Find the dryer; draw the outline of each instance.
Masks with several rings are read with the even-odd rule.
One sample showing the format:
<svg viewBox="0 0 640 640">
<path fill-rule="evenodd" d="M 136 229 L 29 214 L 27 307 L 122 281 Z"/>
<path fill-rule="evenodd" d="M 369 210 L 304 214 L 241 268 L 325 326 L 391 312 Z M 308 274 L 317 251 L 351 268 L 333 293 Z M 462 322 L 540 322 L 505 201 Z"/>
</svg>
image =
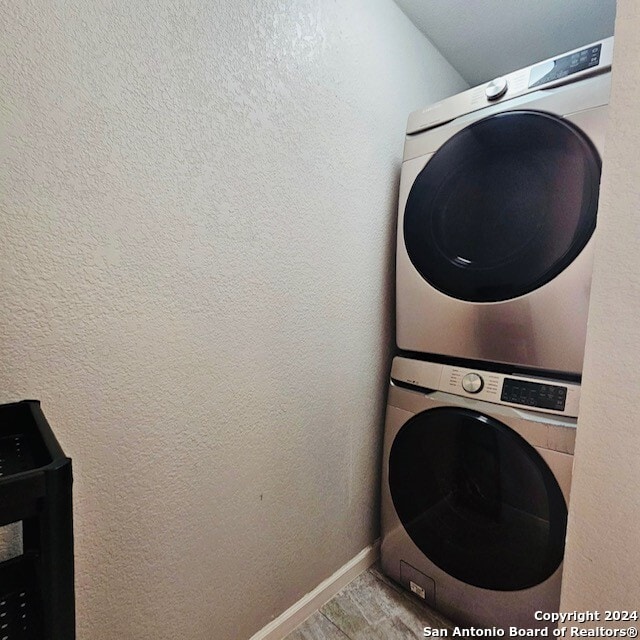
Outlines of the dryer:
<svg viewBox="0 0 640 640">
<path fill-rule="evenodd" d="M 396 264 L 397 343 L 401 351 L 512 365 L 522 368 L 576 375 L 581 373 L 586 330 L 602 153 L 609 98 L 613 37 L 507 75 L 409 115 L 400 182 Z"/>
<path fill-rule="evenodd" d="M 383 454 L 381 564 L 385 573 L 458 623 L 476 626 L 535 628 L 550 624 L 535 619 L 535 611 L 558 612 L 579 394 L 580 386 L 538 378 L 501 374 L 396 357 L 393 363 L 388 399 Z"/>
</svg>

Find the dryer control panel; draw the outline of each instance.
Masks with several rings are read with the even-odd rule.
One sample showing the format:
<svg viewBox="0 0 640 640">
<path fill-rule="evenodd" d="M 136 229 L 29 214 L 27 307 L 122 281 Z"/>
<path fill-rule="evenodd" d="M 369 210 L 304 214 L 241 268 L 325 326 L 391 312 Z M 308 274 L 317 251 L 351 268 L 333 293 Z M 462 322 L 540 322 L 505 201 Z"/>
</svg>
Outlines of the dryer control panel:
<svg viewBox="0 0 640 640">
<path fill-rule="evenodd" d="M 498 102 L 518 98 L 541 89 L 548 90 L 610 70 L 613 58 L 613 36 L 570 51 L 561 56 L 550 58 L 530 66 L 507 74 L 411 113 L 408 118 L 406 133 L 409 137 L 487 107 Z"/>
<path fill-rule="evenodd" d="M 599 66 L 602 48 L 602 42 L 591 46 L 562 57 L 546 61 L 535 66 L 531 69 L 528 88 L 537 87 L 566 77 L 593 67 Z"/>
<path fill-rule="evenodd" d="M 573 417 L 577 417 L 579 404 L 580 386 L 576 384 L 516 375 L 510 375 L 410 359 L 396 356 L 393 361 L 391 380 L 427 390 L 440 391 L 493 403 L 525 408 L 531 410 Z"/>
</svg>

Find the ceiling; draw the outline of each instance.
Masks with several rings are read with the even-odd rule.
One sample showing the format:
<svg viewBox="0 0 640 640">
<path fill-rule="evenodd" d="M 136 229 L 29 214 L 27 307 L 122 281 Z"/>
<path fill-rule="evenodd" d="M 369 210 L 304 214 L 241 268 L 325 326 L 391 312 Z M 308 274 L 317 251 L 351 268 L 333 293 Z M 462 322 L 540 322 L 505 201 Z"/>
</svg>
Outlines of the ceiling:
<svg viewBox="0 0 640 640">
<path fill-rule="evenodd" d="M 395 0 L 403 11 L 452 64 L 472 87 L 493 78 L 614 34 L 615 0 Z"/>
</svg>

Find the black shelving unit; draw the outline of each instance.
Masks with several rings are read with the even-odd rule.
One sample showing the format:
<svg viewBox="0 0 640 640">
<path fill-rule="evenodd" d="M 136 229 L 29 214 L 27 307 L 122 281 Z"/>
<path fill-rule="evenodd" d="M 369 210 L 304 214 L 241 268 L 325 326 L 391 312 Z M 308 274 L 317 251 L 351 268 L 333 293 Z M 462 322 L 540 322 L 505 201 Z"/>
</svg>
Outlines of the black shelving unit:
<svg viewBox="0 0 640 640">
<path fill-rule="evenodd" d="M 0 563 L 0 640 L 75 640 L 75 611 L 72 500 L 72 470 L 71 459 L 66 457 L 36 400 L 26 400 L 21 402 L 0 405 L 0 526 L 22 521 L 23 552 L 20 556 Z"/>
</svg>

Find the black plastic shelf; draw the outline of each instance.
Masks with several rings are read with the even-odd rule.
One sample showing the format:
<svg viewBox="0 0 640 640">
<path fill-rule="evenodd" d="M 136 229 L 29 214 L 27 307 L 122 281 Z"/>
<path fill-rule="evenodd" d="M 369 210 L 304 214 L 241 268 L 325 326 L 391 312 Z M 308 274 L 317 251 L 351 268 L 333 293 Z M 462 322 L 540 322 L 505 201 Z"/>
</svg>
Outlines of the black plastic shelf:
<svg viewBox="0 0 640 640">
<path fill-rule="evenodd" d="M 0 526 L 22 521 L 23 535 L 23 555 L 0 563 L 0 640 L 75 640 L 75 616 L 72 499 L 72 471 L 71 460 L 65 456 L 43 414 L 38 401 L 29 400 L 0 406 Z"/>
<path fill-rule="evenodd" d="M 31 470 L 36 467 L 36 461 L 30 449 L 26 438 L 24 434 L 17 434 L 0 437 L 0 477 L 8 476 L 25 471 Z"/>
<path fill-rule="evenodd" d="M 28 556 L 24 556 L 0 564 L 0 611 L 0 638 L 11 640 L 39 640 L 43 634 L 41 625 L 42 621 L 41 598 L 37 582 L 36 566 L 35 559 Z"/>
</svg>

